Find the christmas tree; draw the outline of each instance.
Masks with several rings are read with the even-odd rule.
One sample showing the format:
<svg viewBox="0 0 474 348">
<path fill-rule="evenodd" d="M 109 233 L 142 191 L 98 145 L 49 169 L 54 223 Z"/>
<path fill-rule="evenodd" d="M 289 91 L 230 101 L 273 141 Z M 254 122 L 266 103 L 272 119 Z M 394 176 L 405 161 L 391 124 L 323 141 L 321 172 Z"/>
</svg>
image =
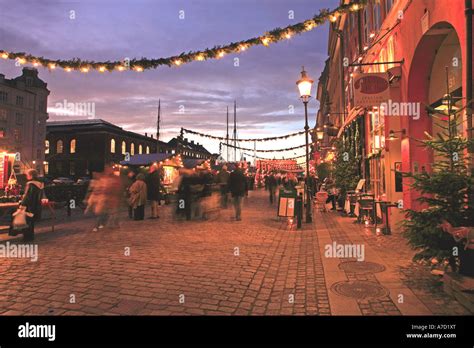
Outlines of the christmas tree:
<svg viewBox="0 0 474 348">
<path fill-rule="evenodd" d="M 419 192 L 421 196 L 417 199 L 421 204 L 423 208 L 419 211 L 407 208 L 407 218 L 404 223 L 404 233 L 412 247 L 417 250 L 414 260 L 428 260 L 434 263 L 448 263 L 453 270 L 457 269 L 457 258 L 459 250 L 462 246 L 448 233 L 440 226 L 445 222 L 455 227 L 464 226 L 474 226 L 474 204 L 472 198 L 474 183 L 466 152 L 472 145 L 472 141 L 460 136 L 460 117 L 464 108 L 457 111 L 452 97 L 448 92 L 443 99 L 445 110 L 426 108 L 442 131 L 433 135 L 427 134 L 428 139 L 421 141 L 422 145 L 433 152 L 435 158 L 431 172 L 409 173 L 404 175 L 411 180 L 411 188 Z"/>
</svg>

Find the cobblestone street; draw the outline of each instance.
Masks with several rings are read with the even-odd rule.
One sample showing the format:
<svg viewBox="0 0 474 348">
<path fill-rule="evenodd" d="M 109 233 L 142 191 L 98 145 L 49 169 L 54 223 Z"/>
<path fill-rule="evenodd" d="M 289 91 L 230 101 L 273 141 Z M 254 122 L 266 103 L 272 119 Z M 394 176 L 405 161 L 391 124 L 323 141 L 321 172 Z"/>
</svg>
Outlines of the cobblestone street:
<svg viewBox="0 0 474 348">
<path fill-rule="evenodd" d="M 59 224 L 53 233 L 45 225 L 35 240 L 39 247 L 39 261 L 9 258 L 0 260 L 0 315 L 261 315 L 372 315 L 471 314 L 444 293 L 439 281 L 425 267 L 411 263 L 412 252 L 399 235 L 375 236 L 372 231 L 353 224 L 353 219 L 340 217 L 337 213 L 315 213 L 312 225 L 303 224 L 303 231 L 288 231 L 275 216 L 275 207 L 270 208 L 265 191 L 253 191 L 245 202 L 242 221 L 232 221 L 230 208 L 210 217 L 207 221 L 176 221 L 172 216 L 171 206 L 162 207 L 160 220 L 131 221 L 124 218 L 120 229 L 92 231 L 93 220 L 81 218 Z M 339 244 L 360 243 L 365 246 L 365 260 L 325 258 L 325 246 L 334 242 Z M 9 238 L 2 234 L 2 244 Z"/>
</svg>

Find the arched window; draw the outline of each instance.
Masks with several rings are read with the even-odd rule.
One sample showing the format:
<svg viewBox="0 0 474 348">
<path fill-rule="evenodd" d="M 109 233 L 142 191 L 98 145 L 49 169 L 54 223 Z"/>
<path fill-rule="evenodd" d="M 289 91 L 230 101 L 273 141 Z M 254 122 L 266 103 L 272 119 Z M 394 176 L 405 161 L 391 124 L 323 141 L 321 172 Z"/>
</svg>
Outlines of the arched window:
<svg viewBox="0 0 474 348">
<path fill-rule="evenodd" d="M 116 151 L 116 144 L 115 139 L 112 138 L 110 142 L 110 151 L 111 153 L 115 153 Z"/>
<path fill-rule="evenodd" d="M 139 154 L 142 154 L 143 152 L 143 148 L 141 144 L 139 146 Z"/>
<path fill-rule="evenodd" d="M 131 155 L 134 155 L 135 153 L 135 144 L 133 143 L 131 143 L 130 152 Z"/>
<path fill-rule="evenodd" d="M 123 156 L 126 152 L 126 142 L 124 141 L 122 141 L 122 147 L 121 145 L 122 151 Z"/>
<path fill-rule="evenodd" d="M 76 153 L 76 139 L 72 139 L 70 142 L 70 153 L 73 154 L 71 153 Z"/>
<path fill-rule="evenodd" d="M 49 140 L 45 140 L 45 154 L 49 154 L 50 152 L 50 145 Z"/>
<path fill-rule="evenodd" d="M 58 140 L 56 144 L 56 153 L 61 154 L 59 153 L 63 153 L 63 142 L 62 140 Z"/>
<path fill-rule="evenodd" d="M 150 149 L 149 146 L 146 146 L 146 154 L 149 154 L 150 153 Z"/>
</svg>

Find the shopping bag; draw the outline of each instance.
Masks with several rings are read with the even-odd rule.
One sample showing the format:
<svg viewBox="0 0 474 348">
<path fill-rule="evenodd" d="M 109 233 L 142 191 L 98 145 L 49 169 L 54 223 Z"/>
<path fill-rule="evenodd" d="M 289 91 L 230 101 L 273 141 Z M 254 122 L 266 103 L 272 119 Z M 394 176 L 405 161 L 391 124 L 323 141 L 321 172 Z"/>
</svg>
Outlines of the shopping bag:
<svg viewBox="0 0 474 348">
<path fill-rule="evenodd" d="M 26 218 L 29 217 L 33 217 L 32 213 L 27 212 L 25 208 L 19 208 L 12 214 L 13 218 L 12 224 L 13 230 L 20 230 L 24 229 L 28 227 L 28 224 Z"/>
</svg>

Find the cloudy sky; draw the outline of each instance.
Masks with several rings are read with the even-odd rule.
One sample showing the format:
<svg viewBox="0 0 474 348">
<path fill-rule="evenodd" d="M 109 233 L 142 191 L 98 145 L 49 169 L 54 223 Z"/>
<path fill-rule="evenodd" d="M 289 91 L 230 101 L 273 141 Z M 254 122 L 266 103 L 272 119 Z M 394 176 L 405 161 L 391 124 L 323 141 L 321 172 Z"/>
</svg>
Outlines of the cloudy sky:
<svg viewBox="0 0 474 348">
<path fill-rule="evenodd" d="M 81 117 L 56 115 L 56 104 L 64 102 L 95 102 L 96 117 L 140 133 L 155 133 L 157 101 L 161 98 L 162 114 L 162 139 L 169 140 L 183 127 L 207 133 L 224 136 L 226 129 L 226 105 L 232 110 L 233 100 L 237 100 L 238 137 L 247 138 L 281 135 L 302 130 L 304 123 L 303 105 L 298 98 L 296 84 L 303 64 L 314 81 L 319 77 L 327 55 L 328 24 L 291 39 L 265 47 L 254 47 L 239 55 L 229 55 L 221 59 L 196 62 L 173 68 L 164 67 L 139 73 L 134 72 L 92 73 L 84 74 L 40 69 L 40 77 L 47 83 L 51 92 L 48 103 L 51 120 L 76 119 Z M 283 27 L 310 18 L 322 8 L 335 8 L 340 1 L 333 0 L 100 0 L 60 1 L 56 0 L 0 0 L 0 50 L 23 52 L 55 59 L 79 57 L 94 60 L 120 60 L 126 57 L 166 57 L 193 50 L 198 50 L 258 36 L 277 27 Z M 302 136 L 287 141 L 259 144 L 258 148 L 283 148 L 305 143 Z M 0 61 L 0 72 L 10 78 L 18 76 L 22 70 L 11 61 Z M 218 143 L 194 136 L 188 138 L 205 144 L 211 152 L 218 152 Z M 314 125 L 318 103 L 313 98 L 310 103 L 310 126 Z M 296 150 L 297 155 L 304 154 L 304 149 Z M 295 150 L 281 155 L 292 156 Z M 184 19 L 180 19 L 180 11 L 184 11 Z M 294 19 L 289 18 L 290 10 L 294 15 Z M 76 16 L 71 20 L 71 10 Z M 240 60 L 235 67 L 236 56 Z M 273 155 L 259 154 L 266 157 Z"/>
</svg>

